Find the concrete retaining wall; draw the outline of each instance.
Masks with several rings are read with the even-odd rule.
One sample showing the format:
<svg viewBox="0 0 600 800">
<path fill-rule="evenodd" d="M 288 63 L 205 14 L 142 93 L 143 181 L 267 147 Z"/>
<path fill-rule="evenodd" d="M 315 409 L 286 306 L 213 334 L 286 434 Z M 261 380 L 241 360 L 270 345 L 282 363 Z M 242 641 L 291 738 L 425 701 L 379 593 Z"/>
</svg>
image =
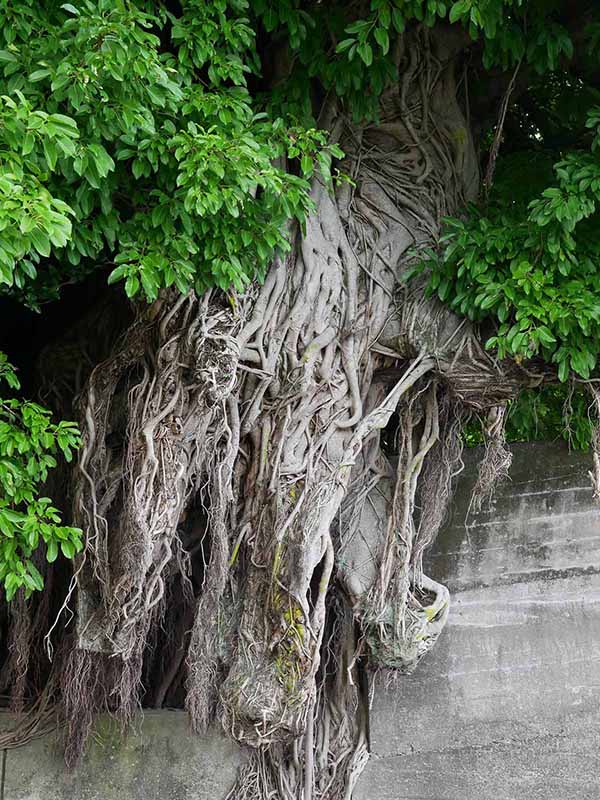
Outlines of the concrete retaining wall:
<svg viewBox="0 0 600 800">
<path fill-rule="evenodd" d="M 499 491 L 493 510 L 480 514 L 467 532 L 464 523 L 474 472 L 472 465 L 461 480 L 452 518 L 429 557 L 428 574 L 448 585 L 454 598 L 449 622 L 436 647 L 412 676 L 399 678 L 394 689 L 376 688 L 370 721 L 372 757 L 355 793 L 356 800 L 597 800 L 600 795 L 600 511 L 593 505 L 587 475 L 589 456 L 570 454 L 561 446 L 523 445 L 515 447 L 512 480 Z M 217 731 L 206 737 L 192 737 L 183 712 L 148 712 L 140 729 L 122 742 L 115 729 L 101 724 L 83 764 L 71 774 L 65 771 L 55 736 L 3 753 L 0 800 L 222 800 L 233 783 L 241 757 L 239 750 Z"/>
<path fill-rule="evenodd" d="M 400 677 L 394 689 L 377 688 L 370 717 L 372 757 L 356 792 L 356 800 L 594 800 L 600 799 L 600 510 L 593 504 L 588 476 L 590 456 L 568 453 L 563 445 L 516 445 L 510 482 L 502 488 L 491 511 L 478 515 L 467 531 L 464 523 L 474 474 L 473 461 L 460 482 L 452 518 L 429 557 L 428 574 L 448 585 L 453 597 L 449 622 L 436 647 L 411 676 Z"/>
<path fill-rule="evenodd" d="M 222 800 L 233 785 L 241 757 L 238 747 L 216 730 L 205 736 L 195 736 L 190 733 L 187 715 L 182 711 L 145 712 L 143 721 L 123 740 L 116 725 L 105 720 L 99 724 L 82 764 L 73 771 L 66 771 L 56 735 L 45 736 L 17 749 L 3 751 L 2 776 L 0 787 L 0 800 Z"/>
</svg>

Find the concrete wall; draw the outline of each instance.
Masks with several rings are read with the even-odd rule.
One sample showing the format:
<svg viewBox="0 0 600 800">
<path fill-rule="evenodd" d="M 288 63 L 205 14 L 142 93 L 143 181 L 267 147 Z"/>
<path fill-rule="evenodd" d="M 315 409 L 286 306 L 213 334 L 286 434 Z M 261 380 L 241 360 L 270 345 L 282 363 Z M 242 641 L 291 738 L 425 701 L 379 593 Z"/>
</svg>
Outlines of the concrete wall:
<svg viewBox="0 0 600 800">
<path fill-rule="evenodd" d="M 185 712 L 145 712 L 143 722 L 123 740 L 114 724 L 105 720 L 99 724 L 83 763 L 73 771 L 66 771 L 58 742 L 60 736 L 50 735 L 33 741 L 24 747 L 3 751 L 0 790 L 0 800 L 222 800 L 233 785 L 241 757 L 239 749 L 217 730 L 206 736 L 193 736 Z"/>
<path fill-rule="evenodd" d="M 452 518 L 429 557 L 428 574 L 448 585 L 453 597 L 450 619 L 435 648 L 411 676 L 399 678 L 394 688 L 377 687 L 370 718 L 372 755 L 354 800 L 597 800 L 600 796 L 600 510 L 593 504 L 587 474 L 590 456 L 568 453 L 563 445 L 516 445 L 511 480 L 502 488 L 491 511 L 478 515 L 467 531 L 464 524 L 474 471 L 472 462 L 461 480 Z"/>
</svg>

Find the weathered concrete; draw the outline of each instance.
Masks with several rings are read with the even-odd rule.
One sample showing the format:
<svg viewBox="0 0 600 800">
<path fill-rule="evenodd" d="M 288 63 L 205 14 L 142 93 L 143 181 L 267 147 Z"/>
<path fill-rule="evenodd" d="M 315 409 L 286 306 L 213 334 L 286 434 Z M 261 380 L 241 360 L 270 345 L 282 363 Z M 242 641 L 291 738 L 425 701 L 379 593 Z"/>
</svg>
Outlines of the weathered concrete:
<svg viewBox="0 0 600 800">
<path fill-rule="evenodd" d="M 216 730 L 203 737 L 191 735 L 186 713 L 181 712 L 145 712 L 143 721 L 123 740 L 115 726 L 104 720 L 97 728 L 88 752 L 81 765 L 71 772 L 66 770 L 55 736 L 43 737 L 21 748 L 6 751 L 2 800 L 221 800 L 232 787 L 241 758 L 239 748 Z"/>
<path fill-rule="evenodd" d="M 355 795 L 356 800 L 526 800 L 590 800 L 600 798 L 600 511 L 593 504 L 587 476 L 591 457 L 567 452 L 563 445 L 516 445 L 511 480 L 499 492 L 493 508 L 464 525 L 474 472 L 472 462 L 461 480 L 451 520 L 430 556 L 427 573 L 449 586 L 453 597 L 450 620 L 434 650 L 412 675 L 399 678 L 394 688 L 377 688 L 371 714 L 371 743 L 373 755 Z"/>
</svg>

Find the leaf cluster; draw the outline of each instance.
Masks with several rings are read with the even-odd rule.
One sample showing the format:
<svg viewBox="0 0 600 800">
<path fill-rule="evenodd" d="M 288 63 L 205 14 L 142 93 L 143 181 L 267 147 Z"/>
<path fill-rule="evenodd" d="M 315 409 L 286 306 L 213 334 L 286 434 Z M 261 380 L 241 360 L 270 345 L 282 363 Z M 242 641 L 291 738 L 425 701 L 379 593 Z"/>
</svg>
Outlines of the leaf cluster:
<svg viewBox="0 0 600 800">
<path fill-rule="evenodd" d="M 142 292 L 149 301 L 164 287 L 202 291 L 210 286 L 242 290 L 252 279 L 261 278 L 272 255 L 287 248 L 286 222 L 295 218 L 301 225 L 310 211 L 309 182 L 315 170 L 331 181 L 332 161 L 343 155 L 314 124 L 312 103 L 315 85 L 342 98 L 355 117 L 374 116 L 378 97 L 395 72 L 394 44 L 409 25 L 432 26 L 443 19 L 466 28 L 473 40 L 484 43 L 485 63 L 512 64 L 524 57 L 540 71 L 552 69 L 561 55 L 569 56 L 573 47 L 556 11 L 545 3 L 519 0 L 372 0 L 360 17 L 344 4 L 262 0 L 184 0 L 178 4 L 124 0 L 88 0 L 61 4 L 0 0 L 0 225 L 4 235 L 0 255 L 0 285 L 34 307 L 56 295 L 61 283 L 76 281 L 98 266 L 112 265 L 111 281 L 123 281 L 130 298 Z M 265 93 L 259 89 L 267 61 L 274 51 L 286 52 L 290 70 Z"/>
<path fill-rule="evenodd" d="M 41 487 L 48 478 L 48 472 L 57 466 L 56 454 L 60 452 L 68 462 L 81 441 L 76 423 L 66 421 L 53 424 L 50 412 L 38 404 L 13 397 L 0 400 L 0 580 L 9 602 L 19 589 L 23 588 L 27 598 L 33 591 L 43 589 L 43 578 L 34 562 L 34 553 L 44 543 L 47 562 L 55 561 L 60 550 L 65 558 L 71 558 L 82 549 L 82 530 L 62 525 L 60 513 L 48 497 L 40 496 Z M 0 353 L 0 380 L 11 390 L 19 390 L 19 382 L 14 369 L 8 362 L 4 353 Z"/>
<path fill-rule="evenodd" d="M 97 0 L 59 6 L 24 2 L 19 16 L 10 0 L 0 0 L 0 224 L 4 233 L 0 257 L 0 281 L 34 305 L 55 294 L 60 282 L 75 280 L 97 265 L 112 264 L 111 281 L 123 280 L 130 298 L 141 292 L 152 301 L 161 288 L 175 285 L 182 292 L 214 286 L 241 290 L 254 278 L 263 276 L 269 259 L 286 248 L 285 223 L 294 217 L 301 225 L 311 208 L 309 179 L 316 169 L 330 181 L 331 161 L 343 155 L 321 131 L 263 112 L 247 87 L 247 78 L 260 70 L 253 28 L 246 0 L 182 3 L 178 15 L 161 4 Z"/>
<path fill-rule="evenodd" d="M 507 70 L 523 60 L 540 74 L 555 70 L 561 57 L 572 58 L 574 49 L 571 36 L 562 22 L 554 4 L 520 0 L 389 0 L 371 0 L 369 15 L 345 25 L 343 36 L 336 46 L 336 52 L 347 59 L 346 72 L 354 73 L 352 83 L 364 86 L 360 64 L 367 70 L 376 72 L 370 86 L 375 97 L 379 94 L 379 78 L 385 79 L 394 57 L 390 46 L 410 25 L 421 24 L 430 29 L 444 19 L 453 24 L 459 24 L 468 31 L 470 38 L 482 45 L 482 61 L 485 68 L 500 67 Z M 342 96 L 347 88 L 342 74 L 335 76 L 335 88 Z M 360 102 L 359 107 L 363 111 L 364 104 Z"/>
<path fill-rule="evenodd" d="M 432 252 L 422 266 L 431 270 L 428 289 L 457 312 L 476 322 L 493 319 L 496 328 L 485 344 L 502 358 L 509 356 L 519 361 L 540 357 L 556 366 L 560 381 L 565 382 L 572 373 L 587 380 L 596 369 L 600 351 L 600 109 L 594 107 L 588 115 L 587 126 L 592 133 L 590 151 L 570 151 L 554 167 L 555 182 L 527 205 L 503 201 L 482 209 L 472 206 L 466 219 L 448 218 L 438 253 Z"/>
</svg>

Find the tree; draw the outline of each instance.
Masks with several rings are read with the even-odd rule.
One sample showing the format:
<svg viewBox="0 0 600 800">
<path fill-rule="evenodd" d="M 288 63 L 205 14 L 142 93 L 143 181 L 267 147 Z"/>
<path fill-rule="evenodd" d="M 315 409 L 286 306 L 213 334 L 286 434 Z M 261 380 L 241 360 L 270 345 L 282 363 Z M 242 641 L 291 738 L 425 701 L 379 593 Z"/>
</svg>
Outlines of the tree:
<svg viewBox="0 0 600 800">
<path fill-rule="evenodd" d="M 124 309 L 114 288 L 40 365 L 40 383 L 56 414 L 70 417 L 75 394 L 82 438 L 77 468 L 55 487 L 86 542 L 70 573 L 38 558 L 47 588 L 8 612 L 11 643 L 4 677 L 22 674 L 13 702 L 39 694 L 58 703 L 67 723 L 67 760 L 78 758 L 97 712 L 109 711 L 127 722 L 140 704 L 185 703 L 197 731 L 217 716 L 232 735 L 255 752 L 231 797 L 347 798 L 368 756 L 365 697 L 367 677 L 380 668 L 411 671 L 439 636 L 448 615 L 448 591 L 422 573 L 423 552 L 442 526 L 461 454 L 463 428 L 474 414 L 482 419 L 486 447 L 474 502 L 483 501 L 511 462 L 504 445 L 507 407 L 523 392 L 542 391 L 549 419 L 562 399 L 576 397 L 578 439 L 600 442 L 587 418 L 586 390 L 597 407 L 599 195 L 598 16 L 593 4 L 482 0 L 374 0 L 363 3 L 223 0 L 158 3 L 99 0 L 63 4 L 0 0 L 3 85 L 0 114 L 0 269 L 6 292 L 37 309 L 60 294 L 61 287 L 106 269 L 109 284 L 122 284 L 131 303 Z M 39 645 L 43 640 L 57 651 L 51 664 Z M 514 423 L 529 432 L 528 416 L 521 412 Z M 390 438 L 395 439 L 396 467 L 388 459 Z M 75 602 L 76 631 L 68 622 Z"/>
</svg>

